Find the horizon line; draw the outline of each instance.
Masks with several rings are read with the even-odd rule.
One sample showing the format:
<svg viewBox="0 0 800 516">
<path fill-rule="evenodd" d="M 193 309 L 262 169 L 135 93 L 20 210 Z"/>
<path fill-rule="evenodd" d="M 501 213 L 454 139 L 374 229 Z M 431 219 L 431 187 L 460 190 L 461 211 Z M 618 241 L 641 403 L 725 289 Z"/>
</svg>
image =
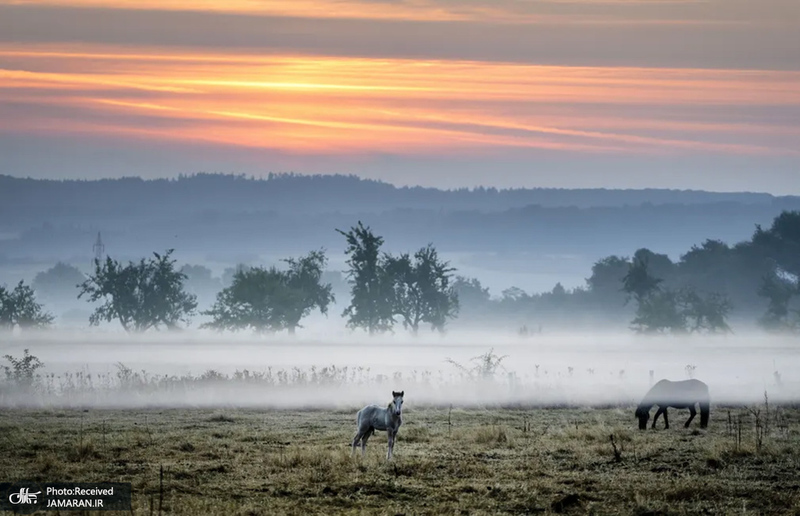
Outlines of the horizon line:
<svg viewBox="0 0 800 516">
<path fill-rule="evenodd" d="M 534 186 L 502 187 L 487 185 L 480 185 L 445 188 L 431 186 L 400 184 L 387 180 L 370 178 L 357 174 L 329 173 L 271 172 L 261 175 L 241 173 L 207 172 L 200 171 L 188 174 L 180 173 L 169 176 L 148 178 L 137 175 L 131 175 L 84 178 L 79 177 L 61 178 L 33 177 L 29 175 L 25 176 L 6 173 L 0 173 L 0 180 L 7 179 L 42 182 L 79 182 L 94 183 L 104 181 L 138 180 L 144 183 L 162 181 L 173 183 L 202 176 L 215 176 L 263 183 L 288 178 L 329 178 L 356 179 L 362 182 L 373 183 L 390 186 L 398 190 L 411 189 L 433 190 L 445 193 L 453 193 L 466 191 L 471 193 L 482 190 L 493 190 L 499 193 L 521 191 L 582 191 L 599 192 L 603 191 L 620 192 L 664 192 L 701 193 L 723 195 L 731 195 L 742 194 L 768 196 L 775 199 L 786 198 L 798 198 L 800 195 L 778 195 L 764 191 L 742 190 L 712 190 L 653 187 L 643 188 L 576 187 L 538 187 Z"/>
</svg>

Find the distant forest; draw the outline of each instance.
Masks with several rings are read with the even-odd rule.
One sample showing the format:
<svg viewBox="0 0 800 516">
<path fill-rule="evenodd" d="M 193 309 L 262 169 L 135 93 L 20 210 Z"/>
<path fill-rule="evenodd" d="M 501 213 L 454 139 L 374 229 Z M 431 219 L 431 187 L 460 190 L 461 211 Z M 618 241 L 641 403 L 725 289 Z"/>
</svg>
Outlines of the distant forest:
<svg viewBox="0 0 800 516">
<path fill-rule="evenodd" d="M 674 261 L 665 255 L 641 247 L 630 255 L 611 255 L 596 261 L 584 287 L 565 289 L 559 282 L 550 292 L 530 293 L 515 287 L 507 289 L 498 297 L 492 299 L 477 279 L 460 278 L 456 285 L 461 307 L 460 316 L 474 326 L 493 321 L 514 322 L 524 334 L 538 331 L 541 326 L 563 328 L 610 326 L 620 328 L 632 323 L 632 328 L 643 333 L 681 333 L 689 331 L 730 332 L 731 326 L 760 327 L 768 331 L 800 333 L 800 211 L 782 213 L 765 227 L 757 226 L 751 237 L 733 245 L 710 239 L 694 245 Z"/>
<path fill-rule="evenodd" d="M 392 330 L 399 322 L 416 333 L 425 323 L 442 332 L 446 327 L 516 328 L 525 337 L 546 330 L 586 327 L 594 329 L 628 327 L 640 333 L 731 333 L 732 325 L 755 326 L 774 332 L 800 333 L 800 211 L 784 211 L 766 228 L 758 225 L 750 238 L 732 245 L 711 238 L 691 247 L 676 260 L 642 247 L 629 256 L 610 255 L 595 261 L 585 285 L 570 290 L 557 283 L 550 292 L 529 293 L 518 287 L 507 288 L 498 296 L 491 296 L 478 277 L 466 277 L 440 257 L 432 245 L 395 256 L 382 250 L 385 240 L 360 224 L 338 235 L 346 237 L 349 273 L 347 281 L 341 273 L 325 270 L 328 259 L 324 251 L 312 251 L 307 257 L 286 257 L 287 269 L 241 266 L 228 268 L 221 278 L 213 276 L 212 271 L 202 265 L 177 265 L 170 252 L 126 265 L 110 257 L 96 263 L 96 272 L 86 275 L 73 266 L 60 263 L 36 275 L 31 287 L 20 282 L 14 290 L 0 288 L 0 326 L 49 325 L 54 318 L 37 303 L 69 309 L 64 319 L 85 319 L 88 312 L 77 307 L 78 284 L 85 293 L 97 293 L 88 300 L 107 302 L 92 315 L 92 321 L 121 319 L 123 326 L 177 328 L 198 313 L 215 318 L 201 326 L 221 329 L 293 332 L 315 307 L 327 315 L 329 304 L 336 310 L 350 303 L 341 316 L 348 316 L 348 326 L 368 329 L 370 333 Z M 159 307 L 173 318 L 152 318 Z M 147 314 L 144 322 L 129 314 Z M 120 309 L 119 302 L 130 304 Z"/>
<path fill-rule="evenodd" d="M 734 243 L 749 237 L 755 224 L 767 224 L 782 211 L 800 209 L 800 197 L 779 197 L 757 193 L 719 193 L 669 190 L 465 189 L 401 188 L 381 182 L 350 176 L 271 175 L 264 179 L 218 174 L 198 174 L 175 179 L 41 180 L 0 176 L 0 264 L 51 263 L 61 260 L 89 263 L 96 233 L 101 231 L 108 251 L 121 258 L 137 259 L 144 249 L 175 248 L 192 260 L 232 263 L 254 259 L 261 255 L 294 255 L 322 246 L 336 255 L 344 246 L 332 229 L 351 225 L 355 219 L 365 220 L 386 239 L 388 250 L 400 251 L 434 242 L 442 253 L 492 253 L 575 254 L 593 259 L 643 247 L 675 256 L 707 238 Z"/>
<path fill-rule="evenodd" d="M 122 215 L 118 210 L 124 205 L 142 213 L 151 210 L 171 213 L 181 203 L 189 203 L 195 207 L 211 206 L 221 210 L 270 210 L 287 213 L 318 213 L 337 212 L 350 213 L 384 211 L 400 208 L 458 210 L 501 211 L 533 205 L 545 207 L 573 207 L 577 208 L 635 206 L 645 203 L 658 204 L 702 204 L 725 203 L 763 204 L 800 202 L 799 197 L 777 197 L 762 193 L 721 193 L 686 190 L 651 189 L 631 190 L 527 188 L 501 189 L 480 187 L 445 190 L 421 187 L 397 187 L 385 182 L 341 175 L 270 174 L 263 179 L 241 175 L 199 173 L 180 176 L 176 179 L 151 179 L 131 178 L 88 180 L 43 180 L 0 175 L 0 206 L 26 209 L 17 215 L 41 213 L 46 208 L 56 213 L 65 208 L 83 207 L 82 213 L 101 210 Z"/>
</svg>

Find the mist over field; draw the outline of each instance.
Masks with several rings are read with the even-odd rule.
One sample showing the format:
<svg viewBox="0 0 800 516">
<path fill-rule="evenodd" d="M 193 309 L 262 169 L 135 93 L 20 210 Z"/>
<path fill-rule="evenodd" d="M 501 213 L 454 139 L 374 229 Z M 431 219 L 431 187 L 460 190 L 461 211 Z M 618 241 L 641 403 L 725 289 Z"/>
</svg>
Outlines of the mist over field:
<svg viewBox="0 0 800 516">
<path fill-rule="evenodd" d="M 343 407 L 386 402 L 392 390 L 406 390 L 409 407 L 435 404 L 471 407 L 490 405 L 628 405 L 638 402 L 654 380 L 696 378 L 708 383 L 715 403 L 750 403 L 800 400 L 800 357 L 796 351 L 800 295 L 797 256 L 800 198 L 764 194 L 658 190 L 459 189 L 403 188 L 350 176 L 271 175 L 267 180 L 201 173 L 172 180 L 49 181 L 0 176 L 0 200 L 12 216 L 0 221 L 0 282 L 8 306 L 18 306 L 16 315 L 4 316 L 0 354 L 21 361 L 26 349 L 45 365 L 30 369 L 1 360 L 10 381 L 0 387 L 2 406 L 163 407 Z"/>
<path fill-rule="evenodd" d="M 387 404 L 392 390 L 406 390 L 407 409 L 428 405 L 467 407 L 507 405 L 542 406 L 567 405 L 582 406 L 637 404 L 650 385 L 650 370 L 654 380 L 697 378 L 709 384 L 714 403 L 743 404 L 763 402 L 766 390 L 770 402 L 800 402 L 800 356 L 792 339 L 751 334 L 722 337 L 650 338 L 621 333 L 555 333 L 526 338 L 487 332 L 454 332 L 445 336 L 421 336 L 415 339 L 405 335 L 371 338 L 343 333 L 294 339 L 221 336 L 201 332 L 137 337 L 124 335 L 65 332 L 53 335 L 21 337 L 3 346 L 14 357 L 28 349 L 43 362 L 43 389 L 33 393 L 4 392 L 0 399 L 3 406 L 84 407 L 126 408 L 171 407 L 349 408 L 366 403 Z M 478 359 L 490 352 L 499 365 L 494 369 Z"/>
</svg>

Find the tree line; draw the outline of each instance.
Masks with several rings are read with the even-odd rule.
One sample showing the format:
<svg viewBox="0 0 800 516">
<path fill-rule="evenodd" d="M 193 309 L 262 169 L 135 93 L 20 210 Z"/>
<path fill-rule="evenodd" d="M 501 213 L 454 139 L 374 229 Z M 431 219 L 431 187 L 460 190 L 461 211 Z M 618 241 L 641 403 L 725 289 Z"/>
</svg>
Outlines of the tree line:
<svg viewBox="0 0 800 516">
<path fill-rule="evenodd" d="M 462 313 L 478 324 L 498 319 L 508 323 L 525 324 L 525 331 L 535 330 L 537 322 L 570 326 L 586 321 L 592 326 L 604 321 L 616 325 L 628 324 L 632 330 L 643 333 L 729 332 L 731 319 L 746 324 L 755 323 L 770 331 L 800 332 L 800 211 L 783 211 L 767 229 L 757 225 L 751 238 L 731 246 L 718 240 L 708 240 L 692 247 L 675 262 L 665 255 L 641 247 L 630 257 L 611 255 L 596 261 L 584 287 L 567 290 L 559 283 L 549 292 L 530 294 L 515 286 L 505 290 L 494 300 L 477 279 L 457 277 L 454 283 L 461 301 Z"/>
<path fill-rule="evenodd" d="M 766 194 L 740 193 L 735 194 L 658 190 L 570 190 L 536 189 L 496 190 L 491 188 L 444 191 L 435 189 L 397 188 L 388 184 L 340 176 L 282 176 L 262 181 L 227 175 L 199 175 L 177 180 L 144 180 L 137 178 L 95 181 L 56 181 L 0 177 L 0 213 L 4 214 L 4 229 L 15 236 L 0 239 L 0 265 L 26 260 L 31 256 L 50 256 L 56 251 L 64 256 L 81 256 L 96 233 L 89 228 L 102 219 L 104 238 L 117 257 L 139 258 L 146 251 L 174 248 L 176 234 L 181 235 L 180 253 L 203 252 L 216 262 L 233 261 L 260 254 L 267 240 L 275 253 L 295 255 L 296 234 L 304 234 L 312 248 L 338 248 L 342 240 L 331 228 L 352 226 L 356 212 L 379 228 L 394 252 L 417 247 L 416 236 L 423 235 L 441 250 L 465 252 L 537 252 L 602 256 L 623 250 L 650 247 L 676 253 L 712 235 L 730 243 L 748 237 L 754 222 L 768 223 L 783 210 L 800 209 L 800 197 L 776 197 Z"/>
<path fill-rule="evenodd" d="M 77 297 L 97 305 L 89 318 L 90 325 L 116 321 L 128 332 L 142 332 L 154 329 L 174 330 L 189 324 L 191 318 L 199 313 L 211 318 L 199 328 L 233 331 L 250 330 L 260 334 L 284 331 L 294 334 L 304 318 L 315 310 L 327 315 L 329 305 L 336 301 L 330 284 L 323 281 L 327 260 L 324 250 L 315 250 L 302 257 L 281 260 L 288 266 L 282 270 L 275 267 L 239 267 L 233 272 L 230 285 L 218 292 L 213 306 L 208 310 L 198 312 L 197 296 L 186 290 L 187 273 L 178 269 L 171 249 L 162 254 L 154 253 L 150 258 L 124 264 L 110 257 L 94 261 L 94 272 L 75 285 L 79 290 Z M 346 238 L 351 299 L 343 314 L 349 328 L 365 330 L 371 334 L 391 331 L 398 322 L 415 334 L 426 324 L 433 330 L 443 332 L 448 320 L 457 317 L 459 301 L 451 284 L 453 269 L 439 255 L 431 243 L 412 255 L 405 253 L 396 256 L 382 251 L 383 239 L 360 222 L 348 231 L 336 230 Z M 21 282 L 12 293 L 0 288 L 0 325 L 8 329 L 46 327 L 54 320 L 35 299 L 33 289 Z M 82 277 L 78 270 L 59 263 L 34 281 Z"/>
<path fill-rule="evenodd" d="M 489 187 L 463 188 L 444 190 L 426 187 L 399 187 L 386 182 L 349 175 L 270 174 L 265 178 L 232 174 L 201 173 L 190 175 L 179 175 L 177 179 L 128 177 L 115 179 L 82 180 L 22 178 L 0 175 L 0 203 L 18 212 L 42 213 L 54 207 L 74 207 L 119 210 L 120 205 L 135 210 L 150 211 L 157 207 L 169 211 L 188 204 L 222 209 L 229 208 L 259 210 L 268 205 L 284 213 L 309 209 L 314 212 L 333 212 L 351 209 L 361 212 L 373 205 L 383 209 L 440 207 L 445 210 L 500 210 L 533 205 L 548 206 L 579 207 L 640 205 L 644 203 L 661 204 L 700 204 L 709 205 L 717 203 L 767 204 L 778 198 L 762 193 L 730 193 L 657 189 L 586 189 L 522 188 L 500 189 Z M 142 199 L 156 200 L 145 209 L 140 206 Z"/>
<path fill-rule="evenodd" d="M 751 239 L 732 245 L 710 239 L 682 254 L 677 262 L 643 247 L 630 258 L 613 255 L 596 261 L 584 287 L 567 290 L 559 282 L 551 291 L 532 295 L 515 286 L 493 299 L 478 279 L 454 275 L 458 271 L 440 258 L 432 244 L 413 252 L 394 255 L 383 251 L 384 239 L 360 222 L 346 231 L 336 230 L 345 240 L 348 269 L 346 275 L 350 299 L 342 314 L 350 329 L 362 329 L 372 334 L 393 330 L 398 325 L 414 333 L 425 327 L 441 332 L 455 318 L 480 323 L 492 318 L 522 324 L 521 332 L 536 331 L 536 322 L 573 324 L 582 317 L 628 324 L 637 333 L 731 332 L 730 319 L 756 314 L 757 323 L 771 331 L 800 331 L 800 211 L 783 211 L 767 229 L 757 226 Z M 177 329 L 199 313 L 211 319 L 200 327 L 218 330 L 251 330 L 258 333 L 295 332 L 303 319 L 316 310 L 325 315 L 336 300 L 331 282 L 325 280 L 327 259 L 324 250 L 313 251 L 305 256 L 285 259 L 286 268 L 241 267 L 227 271 L 226 286 L 217 292 L 212 308 L 198 312 L 197 296 L 186 290 L 188 274 L 201 276 L 196 267 L 177 268 L 171 251 L 124 265 L 109 257 L 95 264 L 95 270 L 87 279 L 78 270 L 62 264 L 36 276 L 34 286 L 59 278 L 78 287 L 78 296 L 98 305 L 89 318 L 92 325 L 117 320 L 126 330 L 138 332 L 156 328 Z M 0 327 L 46 327 L 54 318 L 37 302 L 33 288 L 21 282 L 13 289 L 0 288 Z"/>
</svg>

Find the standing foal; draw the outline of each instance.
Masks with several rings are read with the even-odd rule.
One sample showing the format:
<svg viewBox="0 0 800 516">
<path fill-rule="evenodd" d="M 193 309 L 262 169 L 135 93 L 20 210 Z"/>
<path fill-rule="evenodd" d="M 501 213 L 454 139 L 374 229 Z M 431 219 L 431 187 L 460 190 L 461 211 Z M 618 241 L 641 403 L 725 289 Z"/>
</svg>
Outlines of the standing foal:
<svg viewBox="0 0 800 516">
<path fill-rule="evenodd" d="M 366 443 L 370 436 L 377 430 L 382 431 L 386 431 L 388 435 L 388 443 L 387 460 L 391 459 L 392 455 L 395 438 L 402 422 L 402 408 L 404 391 L 398 392 L 392 392 L 393 399 L 387 408 L 382 408 L 376 405 L 370 405 L 363 408 L 357 413 L 357 430 L 352 443 L 352 451 L 351 455 L 355 453 L 356 446 L 361 442 L 362 456 L 365 456 Z"/>
</svg>

